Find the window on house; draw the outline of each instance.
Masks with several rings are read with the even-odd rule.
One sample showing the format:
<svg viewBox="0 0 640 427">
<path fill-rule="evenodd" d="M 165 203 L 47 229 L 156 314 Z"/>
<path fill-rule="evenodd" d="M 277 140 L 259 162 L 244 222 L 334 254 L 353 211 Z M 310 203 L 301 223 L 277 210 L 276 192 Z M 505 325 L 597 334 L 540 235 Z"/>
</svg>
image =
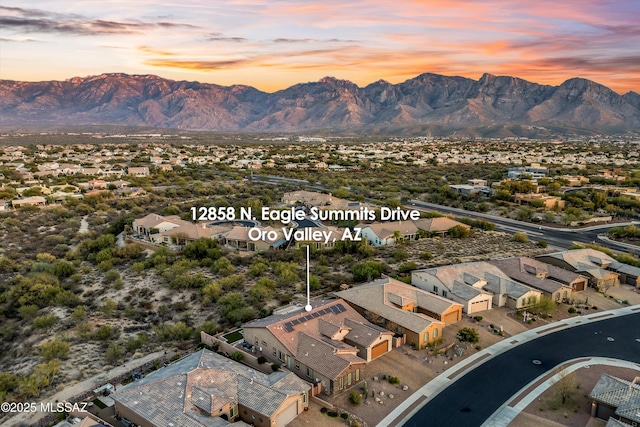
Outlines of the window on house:
<svg viewBox="0 0 640 427">
<path fill-rule="evenodd" d="M 302 403 L 305 404 L 307 403 L 307 397 L 306 393 L 303 393 L 302 396 Z"/>
<path fill-rule="evenodd" d="M 232 405 L 230 409 L 230 418 L 231 418 L 235 417 L 238 413 L 238 410 L 237 405 Z"/>
<path fill-rule="evenodd" d="M 435 330 L 434 328 L 433 334 L 433 338 L 436 339 L 438 337 L 439 331 L 437 328 Z"/>
<path fill-rule="evenodd" d="M 347 384 L 349 387 L 352 383 L 352 374 L 350 373 L 348 373 L 347 380 Z"/>
<path fill-rule="evenodd" d="M 344 387 L 344 378 L 342 377 L 340 377 L 339 382 L 339 388 L 341 391 Z"/>
<path fill-rule="evenodd" d="M 356 369 L 355 374 L 355 380 L 357 383 L 360 379 L 360 370 L 358 369 Z"/>
<path fill-rule="evenodd" d="M 424 341 L 427 342 L 429 341 L 429 337 L 428 333 L 425 333 L 424 336 Z"/>
<path fill-rule="evenodd" d="M 309 368 L 307 368 L 307 376 L 312 379 L 316 378 L 315 377 L 315 374 L 313 370 Z"/>
<path fill-rule="evenodd" d="M 437 294 L 439 290 L 437 286 L 433 286 L 433 292 Z"/>
<path fill-rule="evenodd" d="M 274 357 L 275 356 L 277 355 L 277 351 L 275 347 L 273 347 L 273 353 L 272 351 Z"/>
<path fill-rule="evenodd" d="M 266 347 L 267 346 L 267 342 L 263 340 L 262 343 L 262 345 Z"/>
<path fill-rule="evenodd" d="M 300 365 L 298 361 L 296 359 L 295 362 L 295 368 L 298 370 L 300 370 Z"/>
<path fill-rule="evenodd" d="M 280 361 L 284 361 L 284 356 L 282 352 L 280 351 L 278 351 L 278 357 Z"/>
<path fill-rule="evenodd" d="M 448 294 L 447 291 L 443 290 L 442 291 L 442 296 L 446 298 Z"/>
</svg>

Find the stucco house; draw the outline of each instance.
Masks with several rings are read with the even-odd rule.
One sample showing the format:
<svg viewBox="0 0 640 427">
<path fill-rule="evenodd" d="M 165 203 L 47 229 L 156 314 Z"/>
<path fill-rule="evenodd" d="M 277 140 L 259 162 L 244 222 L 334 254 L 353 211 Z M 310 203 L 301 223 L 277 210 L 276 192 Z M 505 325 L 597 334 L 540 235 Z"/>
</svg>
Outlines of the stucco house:
<svg viewBox="0 0 640 427">
<path fill-rule="evenodd" d="M 511 279 L 538 290 L 546 297 L 554 301 L 559 302 L 571 299 L 573 292 L 577 292 L 583 290 L 587 284 L 587 278 L 578 274 L 552 265 L 546 264 L 536 259 L 525 257 L 515 257 L 506 259 L 490 261 L 490 263 L 498 268 Z"/>
<path fill-rule="evenodd" d="M 268 317 L 252 321 L 243 325 L 244 338 L 257 349 L 257 355 L 261 355 L 273 362 L 280 363 L 302 378 L 314 384 L 314 395 L 321 391 L 328 395 L 338 393 L 365 379 L 364 371 L 367 363 L 391 350 L 393 333 L 369 322 L 343 300 L 325 300 L 317 299 L 311 301 L 312 311 L 307 311 L 302 307 L 292 307 L 278 311 Z"/>
<path fill-rule="evenodd" d="M 586 248 L 552 253 L 537 256 L 536 259 L 545 263 L 578 273 L 588 278 L 590 285 L 600 287 L 617 286 L 620 282 L 619 274 L 609 269 L 609 268 L 616 260 L 604 253 L 594 249 Z"/>
<path fill-rule="evenodd" d="M 144 379 L 126 385 L 109 396 L 114 399 L 116 415 L 137 425 L 145 427 L 167 426 L 196 427 L 219 427 L 229 425 L 269 427 L 284 427 L 308 406 L 310 385 L 289 372 L 277 372 L 267 375 L 208 350 L 204 349 L 149 374 Z"/>
<path fill-rule="evenodd" d="M 418 236 L 418 228 L 413 221 L 394 221 L 390 222 L 379 222 L 368 224 L 359 224 L 355 227 L 360 228 L 362 237 L 367 239 L 371 244 L 373 246 L 379 246 L 396 244 L 396 234 L 403 240 L 416 240 Z"/>
<path fill-rule="evenodd" d="M 170 244 L 174 244 L 182 246 L 186 245 L 201 238 L 207 238 L 220 241 L 223 240 L 225 235 L 231 230 L 232 226 L 210 226 L 204 223 L 195 224 L 187 223 L 163 232 L 162 232 L 157 240 L 160 242 Z"/>
<path fill-rule="evenodd" d="M 280 248 L 284 247 L 287 242 L 282 231 L 272 227 L 259 227 L 261 233 L 259 237 L 255 240 L 250 237 L 250 233 L 251 227 L 235 226 L 224 236 L 223 244 L 229 248 L 241 251 L 257 252 Z M 269 238 L 270 231 L 275 238 L 273 239 Z"/>
<path fill-rule="evenodd" d="M 346 301 L 359 313 L 367 319 L 403 336 L 406 343 L 413 345 L 419 349 L 441 337 L 445 325 L 457 322 L 462 318 L 462 305 L 391 278 L 386 277 L 369 283 L 341 291 L 335 295 Z"/>
<path fill-rule="evenodd" d="M 183 220 L 176 216 L 164 216 L 153 213 L 141 218 L 133 220 L 132 226 L 133 232 L 138 235 L 143 236 L 152 240 L 156 240 L 160 234 L 183 225 L 192 224 L 188 221 Z"/>
<path fill-rule="evenodd" d="M 411 281 L 412 285 L 424 290 L 450 299 L 463 305 L 463 313 L 472 314 L 491 309 L 493 295 L 481 288 L 487 282 L 478 282 L 474 280 L 470 280 L 471 276 L 466 275 L 478 274 L 479 268 L 486 267 L 483 263 L 465 263 L 413 271 Z"/>
<path fill-rule="evenodd" d="M 149 167 L 145 166 L 141 167 L 129 167 L 127 171 L 127 174 L 132 176 L 141 177 L 146 177 L 150 175 Z"/>
<path fill-rule="evenodd" d="M 14 208 L 17 208 L 29 206 L 42 206 L 46 205 L 46 199 L 41 196 L 31 196 L 20 199 L 16 200 L 12 200 L 11 203 Z"/>
</svg>

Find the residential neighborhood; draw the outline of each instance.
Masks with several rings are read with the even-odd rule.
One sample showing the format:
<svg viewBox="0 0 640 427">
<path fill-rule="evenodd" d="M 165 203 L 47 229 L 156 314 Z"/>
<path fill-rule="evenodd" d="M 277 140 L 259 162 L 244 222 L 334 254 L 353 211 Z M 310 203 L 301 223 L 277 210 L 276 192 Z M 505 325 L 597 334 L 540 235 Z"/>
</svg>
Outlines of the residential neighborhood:
<svg viewBox="0 0 640 427">
<path fill-rule="evenodd" d="M 325 139 L 311 152 L 304 141 L 257 141 L 251 144 L 205 144 L 173 135 L 141 135 L 143 143 L 113 142 L 113 136 L 91 134 L 50 136 L 82 138 L 86 143 L 65 147 L 52 144 L 3 146 L 0 160 L 1 228 L 0 271 L 4 285 L 0 293 L 4 359 L 17 361 L 0 372 L 0 394 L 7 399 L 58 399 L 91 404 L 89 411 L 71 414 L 62 422 L 71 425 L 151 426 L 162 425 L 222 426 L 227 424 L 273 426 L 341 423 L 364 426 L 400 424 L 417 405 L 430 402 L 421 392 L 467 374 L 455 374 L 456 367 L 492 360 L 495 345 L 512 346 L 528 342 L 521 334 L 540 336 L 590 320 L 640 304 L 640 266 L 634 251 L 635 151 L 608 140 L 606 155 L 571 150 L 587 141 L 534 142 L 525 153 L 513 140 L 476 141 L 440 140 L 425 138 L 390 139 L 379 143 Z M 591 396 L 596 409 L 578 409 L 578 413 L 608 423 L 632 423 L 621 403 L 606 399 L 597 386 Z M 574 234 L 602 227 L 602 239 L 555 239 L 555 230 Z M 562 159 L 573 159 L 600 159 L 584 170 Z M 29 419 L 28 414 L 14 414 L 1 421 L 16 425 Z M 415 175 L 416 184 L 396 180 L 398 172 Z M 43 423 L 57 424 L 54 413 L 42 414 Z M 541 154 L 555 155 L 554 162 L 542 162 Z M 468 165 L 460 174 L 451 165 Z"/>
</svg>

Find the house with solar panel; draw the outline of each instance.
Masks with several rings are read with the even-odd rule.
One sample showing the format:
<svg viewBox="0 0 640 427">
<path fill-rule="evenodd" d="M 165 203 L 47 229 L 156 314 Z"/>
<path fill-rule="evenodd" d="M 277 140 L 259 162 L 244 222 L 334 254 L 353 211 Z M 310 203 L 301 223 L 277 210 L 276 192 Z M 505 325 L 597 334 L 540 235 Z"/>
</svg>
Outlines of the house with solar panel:
<svg viewBox="0 0 640 427">
<path fill-rule="evenodd" d="M 120 388 L 110 396 L 114 401 L 115 415 L 138 426 L 151 427 L 155 426 L 174 427 L 223 427 L 231 423 L 235 426 L 284 427 L 308 407 L 310 385 L 290 372 L 277 372 L 267 375 L 211 351 L 204 349 L 153 372 L 140 380 Z"/>
<path fill-rule="evenodd" d="M 312 391 L 314 395 L 322 392 L 329 395 L 341 392 L 364 380 L 367 363 L 391 350 L 393 333 L 368 321 L 342 299 L 332 300 L 317 299 L 310 301 L 311 310 L 307 311 L 302 307 L 291 307 L 279 310 L 272 315 L 265 318 L 252 321 L 243 325 L 244 339 L 255 347 L 258 356 L 263 356 L 271 362 L 280 364 L 310 383 L 314 386 Z"/>
</svg>

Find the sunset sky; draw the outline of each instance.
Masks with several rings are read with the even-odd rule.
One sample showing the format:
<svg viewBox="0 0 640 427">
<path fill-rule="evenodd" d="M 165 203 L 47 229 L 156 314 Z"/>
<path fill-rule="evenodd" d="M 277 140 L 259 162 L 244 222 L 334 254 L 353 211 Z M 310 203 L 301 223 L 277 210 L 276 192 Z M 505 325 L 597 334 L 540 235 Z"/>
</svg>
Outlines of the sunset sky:
<svg viewBox="0 0 640 427">
<path fill-rule="evenodd" d="M 457 0 L 412 1 L 366 0 L 285 1 L 277 0 L 195 0 L 177 1 L 149 0 L 100 0 L 68 1 L 46 0 L 0 1 L 0 79 L 36 81 L 55 80 L 113 72 L 136 74 L 154 74 L 173 79 L 194 80 L 224 85 L 246 84 L 268 92 L 329 76 L 350 80 L 362 86 L 381 79 L 397 83 L 427 72 L 478 78 L 485 72 L 500 75 L 512 75 L 540 83 L 557 84 L 571 77 L 584 77 L 606 85 L 621 93 L 631 90 L 640 92 L 640 1 L 566 0 L 513 0 L 509 1 Z"/>
</svg>

